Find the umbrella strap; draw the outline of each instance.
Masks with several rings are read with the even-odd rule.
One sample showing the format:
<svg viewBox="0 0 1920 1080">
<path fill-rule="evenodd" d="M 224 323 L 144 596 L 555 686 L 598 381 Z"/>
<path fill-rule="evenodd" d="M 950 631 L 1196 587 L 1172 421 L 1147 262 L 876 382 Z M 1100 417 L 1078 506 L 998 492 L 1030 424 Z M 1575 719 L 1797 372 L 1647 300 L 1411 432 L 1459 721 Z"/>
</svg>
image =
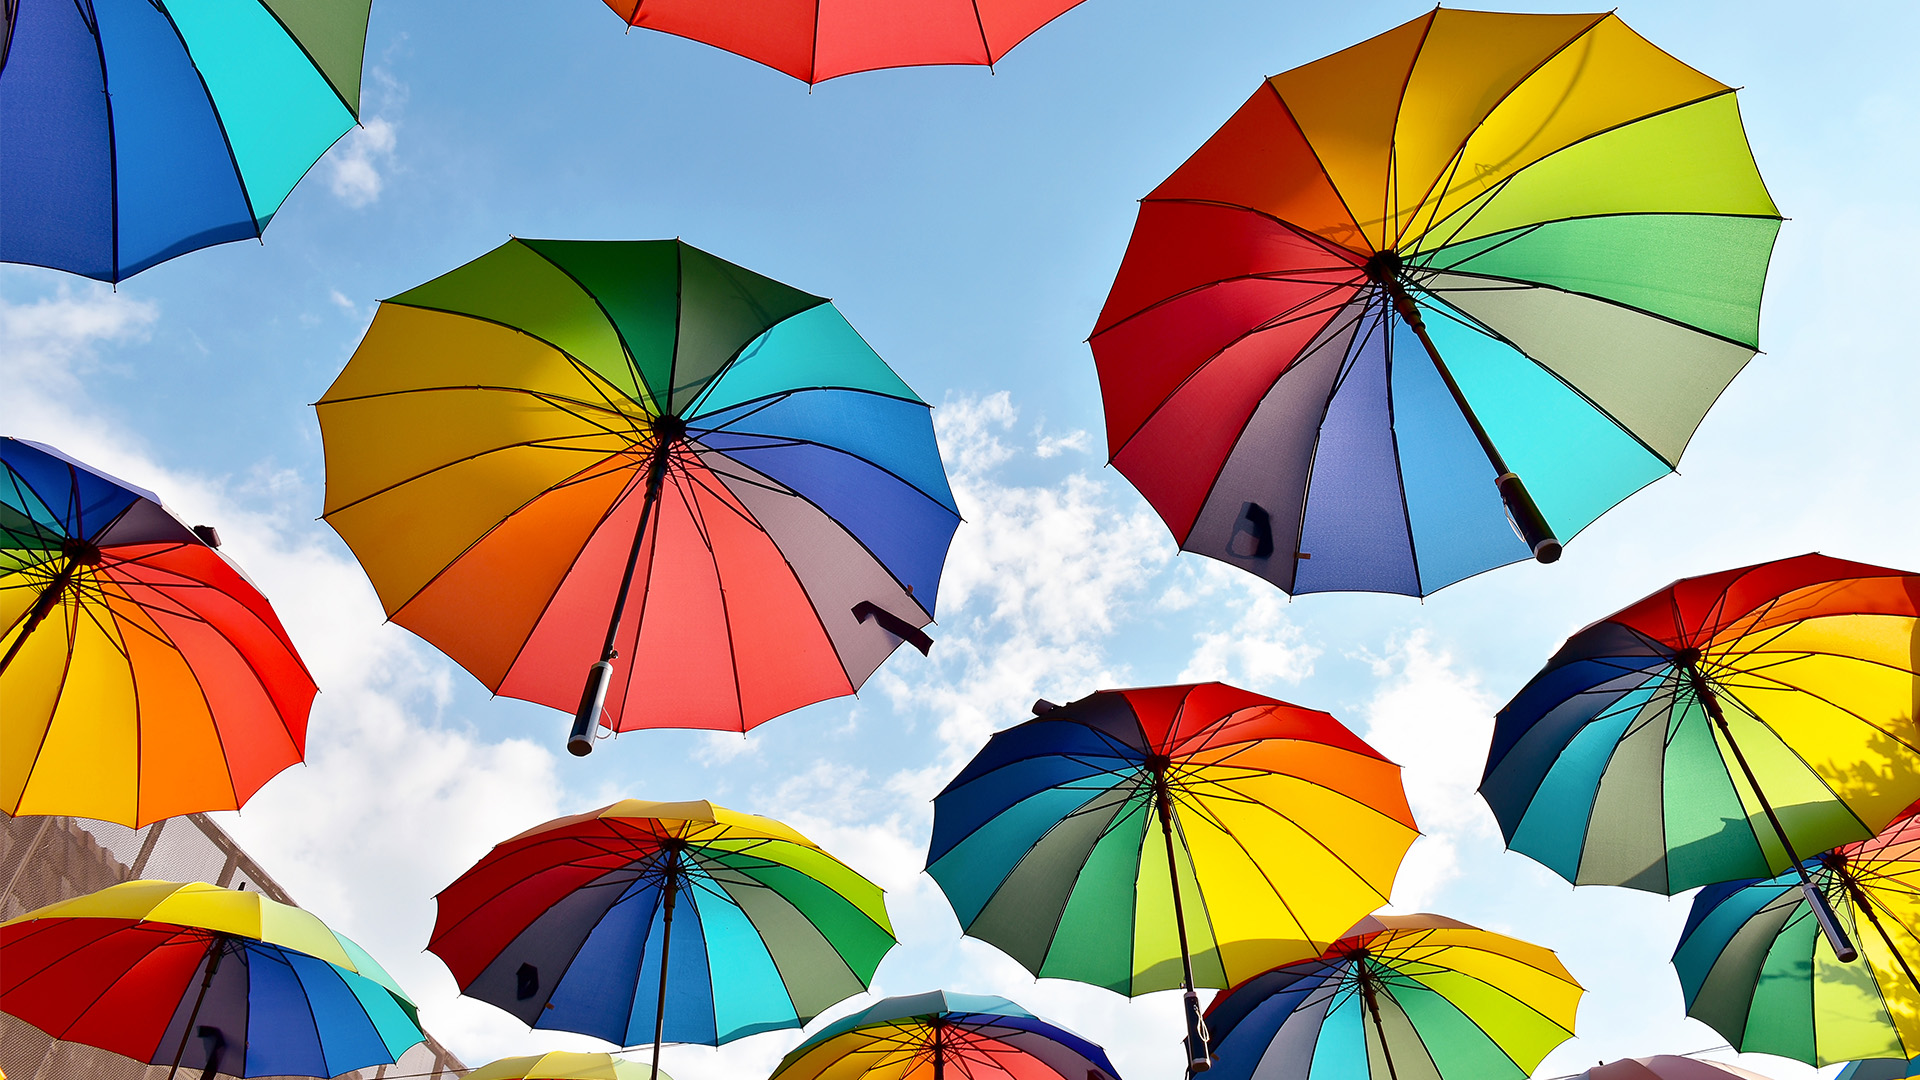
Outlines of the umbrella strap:
<svg viewBox="0 0 1920 1080">
<path fill-rule="evenodd" d="M 180 1066 L 188 1039 L 192 1036 L 199 1012 L 220 964 L 227 935 L 215 933 L 209 943 L 207 967 L 194 1004 L 187 1020 L 168 1075 L 168 1080 L 174 1080 Z"/>
<path fill-rule="evenodd" d="M 1799 879 L 1803 895 L 1838 958 L 1843 962 L 1850 962 L 1857 957 L 1857 952 L 1836 920 L 1830 905 L 1805 868 L 1776 812 L 1762 790 L 1756 776 L 1734 737 L 1715 694 L 1694 662 L 1687 659 L 1682 665 L 1695 694 L 1703 703 L 1711 720 L 1717 725 L 1747 783 L 1763 810 Z"/>
<path fill-rule="evenodd" d="M 662 949 L 660 959 L 660 975 L 656 1010 L 651 1080 L 659 1080 L 659 1064 L 664 1025 L 664 1014 L 668 985 L 668 965 L 673 917 L 678 881 L 678 849 L 669 847 L 666 873 Z"/>
<path fill-rule="evenodd" d="M 1371 973 L 1366 969 L 1364 958 L 1356 961 L 1359 968 L 1358 980 L 1368 1009 L 1379 1039 L 1389 1075 L 1389 1080 L 1397 1080 L 1397 1073 L 1392 1057 L 1388 1040 L 1377 1004 Z"/>
<path fill-rule="evenodd" d="M 1206 1071 L 1211 1068 L 1212 1060 L 1207 1029 L 1200 1013 L 1178 877 L 1172 822 L 1172 806 L 1163 769 L 1155 769 L 1156 796 L 1169 865 L 1171 892 L 1183 970 L 1184 1002 L 1187 1024 L 1188 1074 Z"/>
<path fill-rule="evenodd" d="M 1497 490 L 1536 561 L 1550 564 L 1559 558 L 1562 546 L 1518 475 L 1510 470 L 1458 385 L 1429 334 L 1416 304 L 1397 277 L 1390 273 L 1375 274 L 1370 267 L 1369 274 L 1387 290 L 1395 311 L 1416 335 L 1495 472 Z"/>
</svg>

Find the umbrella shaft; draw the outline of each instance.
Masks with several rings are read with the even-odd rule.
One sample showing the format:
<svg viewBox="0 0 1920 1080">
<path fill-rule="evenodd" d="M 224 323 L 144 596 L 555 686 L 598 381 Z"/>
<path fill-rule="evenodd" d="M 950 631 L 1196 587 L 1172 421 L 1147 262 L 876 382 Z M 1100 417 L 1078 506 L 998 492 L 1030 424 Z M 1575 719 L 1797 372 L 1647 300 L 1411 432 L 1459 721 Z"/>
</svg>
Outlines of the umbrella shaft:
<svg viewBox="0 0 1920 1080">
<path fill-rule="evenodd" d="M 1858 954 L 1833 916 L 1830 904 L 1812 880 L 1794 848 L 1780 819 L 1761 789 L 1756 776 L 1734 738 L 1717 698 L 1695 664 L 1690 662 L 1683 665 L 1692 688 L 1725 740 L 1750 789 L 1755 796 L 1800 880 L 1803 895 L 1838 958 L 1844 962 L 1851 962 Z"/>
<path fill-rule="evenodd" d="M 651 517 L 659 498 L 670 454 L 671 443 L 663 438 L 658 442 L 649 470 L 640 518 L 616 596 L 601 656 L 591 667 L 567 742 L 568 751 L 575 756 L 585 756 L 593 750 L 593 732 L 603 707 L 612 672 L 611 662 L 617 657 L 617 639 L 626 604 Z"/>
<path fill-rule="evenodd" d="M 1388 1068 L 1389 1080 L 1397 1080 L 1397 1074 L 1376 1000 L 1375 992 L 1371 984 L 1369 974 L 1363 968 L 1360 978 L 1363 995 L 1381 1045 L 1383 1057 Z"/>
<path fill-rule="evenodd" d="M 221 950 L 225 935 L 215 934 L 209 944 L 207 969 L 182 1034 L 169 1074 L 169 1080 L 174 1080 L 184 1054 L 185 1047 L 194 1030 L 199 1012 L 218 968 L 222 954 Z"/>
<path fill-rule="evenodd" d="M 14 660 L 29 636 L 51 612 L 70 583 L 79 564 L 70 558 L 66 565 L 41 593 L 21 631 L 0 661 L 0 672 L 4 672 Z"/>
<path fill-rule="evenodd" d="M 1172 807 L 1163 772 L 1156 772 L 1157 800 L 1169 865 L 1171 893 L 1183 969 L 1187 1026 L 1186 1044 L 1189 1074 L 1207 1071 L 1212 1065 L 1208 1036 L 1199 1008 L 1180 890 L 1172 826 Z"/>
<path fill-rule="evenodd" d="M 1521 479 L 1507 465 L 1461 390 L 1428 333 L 1418 307 L 1397 278 L 1387 276 L 1378 279 L 1388 292 L 1395 311 L 1416 335 L 1495 472 L 1497 489 L 1509 513 L 1537 561 L 1549 563 L 1559 559 L 1561 546 Z"/>
<path fill-rule="evenodd" d="M 664 1025 L 664 1013 L 668 984 L 668 963 L 670 951 L 671 932 L 677 885 L 677 874 L 678 850 L 669 847 L 665 886 L 665 904 L 663 916 L 663 935 L 660 962 L 660 975 L 656 1011 L 651 1080 L 659 1080 L 659 1063 Z"/>
</svg>

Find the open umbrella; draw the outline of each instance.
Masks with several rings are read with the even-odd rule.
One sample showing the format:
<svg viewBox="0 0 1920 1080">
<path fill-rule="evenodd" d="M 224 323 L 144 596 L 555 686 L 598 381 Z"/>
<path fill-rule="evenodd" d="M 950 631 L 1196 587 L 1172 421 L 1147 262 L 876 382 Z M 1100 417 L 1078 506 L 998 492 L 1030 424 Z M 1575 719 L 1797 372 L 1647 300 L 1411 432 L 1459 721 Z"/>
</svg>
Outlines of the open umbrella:
<svg viewBox="0 0 1920 1080">
<path fill-rule="evenodd" d="M 1909 811 L 1873 838 L 1822 852 L 1803 867 L 1867 962 L 1844 966 L 1807 903 L 1797 874 L 1711 885 L 1696 895 L 1673 960 L 1691 1016 L 1713 1027 L 1738 1050 L 1791 1057 L 1817 1065 L 1869 1057 L 1896 1057 L 1903 1076 L 1907 1059 L 1920 1054 L 1920 981 L 1914 974 L 1920 959 L 1920 820 Z"/>
<path fill-rule="evenodd" d="M 944 1080 L 951 1075 L 965 1080 L 1116 1080 L 1117 1074 L 1101 1047 L 1039 1018 L 1001 997 L 937 992 L 891 997 L 822 1029 L 785 1056 L 768 1080 Z"/>
<path fill-rule="evenodd" d="M 1038 977 L 1072 978 L 1131 996 L 1176 987 L 1186 988 L 1191 1062 L 1203 1070 L 1207 1061 L 1196 986 L 1228 986 L 1278 964 L 1317 955 L 1360 917 L 1386 903 L 1398 865 L 1417 833 L 1395 766 L 1330 716 L 1219 683 L 1102 691 L 1062 707 L 1041 703 L 1037 718 L 1000 732 L 937 797 L 928 866 L 968 934 L 1000 947 Z"/>
<path fill-rule="evenodd" d="M 1682 580 L 1575 634 L 1499 713 L 1480 790 L 1499 821 L 1507 843 L 1575 883 L 1622 885 L 1670 895 L 1704 884 L 1793 872 L 1817 918 L 1830 919 L 1825 894 L 1810 878 L 1799 854 L 1870 838 L 1920 796 L 1920 742 L 1914 724 L 1920 653 L 1920 575 L 1811 554 Z M 1837 926 L 1828 924 L 1829 937 L 1842 956 L 1852 951 Z"/>
<path fill-rule="evenodd" d="M 412 1001 L 364 951 L 305 911 L 244 891 L 204 884 L 145 880 L 124 883 L 27 913 L 1 925 L 0 1009 L 53 1035 L 158 1065 L 243 1076 L 333 1076 L 355 1069 L 391 1063 L 423 1038 Z"/>
<path fill-rule="evenodd" d="M 439 647 L 497 693 L 576 712 L 570 750 L 588 753 L 595 721 L 615 730 L 663 726 L 743 730 L 811 702 L 852 693 L 904 639 L 924 652 L 945 552 L 958 521 L 926 407 L 827 302 L 674 241 L 604 242 L 517 240 L 382 305 L 353 359 L 317 405 L 327 460 L 326 517 L 365 567 L 390 617 Z"/>
<path fill-rule="evenodd" d="M 1581 987 L 1550 950 L 1436 915 L 1370 916 L 1318 957 L 1267 971 L 1216 997 L 1206 1014 L 1219 1053 L 1215 1073 L 1237 1080 L 1524 1080 L 1553 1048 L 1572 1036 Z"/>
<path fill-rule="evenodd" d="M 112 821 L 132 827 L 182 813 L 240 807 L 270 778 L 302 759 L 308 714 L 317 689 L 267 600 L 218 551 L 214 530 L 182 524 L 155 496 L 37 443 L 0 437 L 0 703 L 0 810 L 10 814 L 67 814 Z"/>
<path fill-rule="evenodd" d="M 371 0 L 239 0 L 219 4 L 8 0 L 0 33 L 0 240 L 0 260 L 42 265 L 114 283 L 195 248 L 260 236 L 295 184 L 330 146 L 358 121 L 363 53 Z"/>
<path fill-rule="evenodd" d="M 520 1056 L 497 1059 L 466 1074 L 461 1080 L 673 1080 L 665 1073 L 656 1074 L 646 1065 L 603 1053 L 556 1052 L 539 1055 Z"/>
<path fill-rule="evenodd" d="M 1836 1074 L 1835 1080 L 1905 1080 L 1909 1077 L 1920 1075 L 1920 1059 L 1893 1059 L 1880 1058 L 1853 1061 Z"/>
<path fill-rule="evenodd" d="M 607 5 L 630 25 L 696 40 L 757 61 L 809 84 L 872 69 L 928 65 L 993 65 L 1018 43 L 1081 0 L 717 0 L 606 0 Z"/>
<path fill-rule="evenodd" d="M 1145 198 L 1123 263 L 1091 338 L 1104 397 L 1110 458 L 1157 510 L 1184 549 L 1240 566 L 1295 594 L 1344 589 L 1421 595 L 1528 554 L 1552 562 L 1561 543 L 1632 492 L 1672 470 L 1711 403 L 1755 352 L 1760 295 L 1779 219 L 1746 143 L 1732 89 L 1667 56 L 1611 15 L 1533 15 L 1437 9 L 1378 37 L 1269 79 L 1191 158 Z"/>
<path fill-rule="evenodd" d="M 715 1045 L 758 1032 L 800 1026 L 831 1005 L 863 990 L 894 940 L 880 889 L 782 823 L 700 802 L 667 803 L 627 800 L 596 811 L 557 819 L 503 842 L 439 894 L 436 924 L 428 948 L 448 964 L 464 994 L 497 1005 L 536 1028 L 583 1032 L 622 1046 L 652 1042 L 655 1070 L 662 1041 Z"/>
</svg>

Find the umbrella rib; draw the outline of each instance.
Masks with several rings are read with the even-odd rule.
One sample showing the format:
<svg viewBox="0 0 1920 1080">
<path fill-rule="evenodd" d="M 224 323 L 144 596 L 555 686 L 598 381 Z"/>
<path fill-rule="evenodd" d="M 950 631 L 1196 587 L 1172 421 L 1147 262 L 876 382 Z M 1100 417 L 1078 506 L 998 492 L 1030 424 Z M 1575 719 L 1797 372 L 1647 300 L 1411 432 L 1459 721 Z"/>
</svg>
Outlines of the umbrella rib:
<svg viewBox="0 0 1920 1080">
<path fill-rule="evenodd" d="M 777 449 L 800 445 L 811 446 L 855 460 L 891 478 L 925 498 L 946 512 L 958 516 L 957 511 L 894 470 L 866 456 L 836 445 L 795 436 L 780 436 L 749 432 L 743 433 L 746 437 L 781 440 L 779 444 L 764 446 L 749 446 L 723 449 L 702 445 L 706 452 L 728 457 L 737 450 L 754 450 Z M 752 468 L 743 462 L 735 462 L 745 467 Z"/>
<path fill-rule="evenodd" d="M 494 446 L 435 465 L 418 473 L 404 477 L 392 483 L 328 510 L 321 515 L 322 520 L 329 519 L 370 500 L 392 493 L 405 486 L 451 468 L 469 463 L 496 453 L 520 449 L 537 449 L 595 455 L 595 461 L 565 478 L 569 481 L 580 479 L 598 463 L 631 456 L 631 446 L 613 450 L 557 445 L 554 439 L 533 439 Z M 500 520 L 504 521 L 536 500 L 549 489 L 544 488 Z M 571 439 L 596 437 L 583 434 L 567 437 Z M 632 463 L 620 467 L 626 469 L 636 469 Z"/>
<path fill-rule="evenodd" d="M 516 238 L 515 242 L 555 269 L 573 283 L 575 287 L 595 305 L 607 327 L 612 331 L 637 387 L 643 388 L 659 407 L 659 398 L 647 381 L 620 326 L 597 295 L 569 270 L 537 248 L 523 240 Z M 587 368 L 580 360 L 565 350 L 559 351 L 577 367 Z M 670 412 L 670 405 L 658 411 Z"/>
<path fill-rule="evenodd" d="M 1546 282 L 1517 278 L 1471 270 L 1449 269 L 1433 272 L 1485 281 L 1510 282 L 1521 287 L 1520 291 L 1535 289 L 1588 300 L 1635 314 L 1744 349 L 1758 351 L 1754 345 L 1621 300 L 1564 287 Z M 1453 291 L 1475 291 L 1469 290 L 1436 289 L 1429 283 L 1421 286 L 1428 293 L 1437 297 Z M 1644 215 L 1612 215 L 1617 216 L 1648 216 Z"/>
<path fill-rule="evenodd" d="M 1394 335 L 1390 329 L 1383 334 L 1383 379 L 1387 410 L 1387 426 L 1403 523 L 1406 529 L 1408 557 L 1412 567 L 1414 585 L 1424 593 L 1423 578 L 1420 570 L 1418 549 L 1416 544 L 1396 423 L 1396 396 L 1393 391 L 1395 358 Z M 1420 355 L 1432 364 L 1432 357 L 1424 357 L 1424 349 Z"/>
<path fill-rule="evenodd" d="M 1292 109 L 1271 79 L 1263 80 L 1263 87 L 1272 94 L 1314 159 L 1328 190 L 1332 191 L 1360 239 L 1370 251 L 1375 250 L 1345 194 L 1333 180 L 1318 150 L 1306 136 L 1304 127 L 1300 124 Z"/>
<path fill-rule="evenodd" d="M 1126 324 L 1166 306 L 1224 285 L 1253 281 L 1305 286 L 1324 285 L 1328 290 L 1344 287 L 1357 291 L 1365 287 L 1364 270 L 1350 261 L 1342 259 L 1324 266 L 1303 266 L 1287 270 L 1259 271 L 1230 275 L 1181 288 L 1099 328 L 1088 337 L 1090 341 L 1111 333 Z M 1207 201 L 1184 200 L 1155 200 L 1161 202 L 1221 206 L 1233 205 Z M 1277 314 L 1282 315 L 1315 302 L 1320 297 L 1313 297 L 1296 303 Z M 1287 226 L 1285 222 L 1245 207 L 1234 207 Z M 1261 328 L 1285 324 L 1277 315 Z"/>
<path fill-rule="evenodd" d="M 739 658 L 732 628 L 732 613 L 726 597 L 725 578 L 712 539 L 705 512 L 698 499 L 686 499 L 691 515 L 713 568 L 729 662 L 729 672 L 735 695 L 735 712 L 743 733 L 748 729 L 744 705 L 744 694 L 740 681 Z M 765 528 L 751 518 L 744 518 L 765 534 Z M 695 483 L 704 488 L 705 482 L 689 477 Z M 730 512 L 738 514 L 730 504 L 725 507 Z M 820 628 L 825 637 L 825 626 Z M 772 545 L 777 553 L 778 546 Z"/>
<path fill-rule="evenodd" d="M 1394 101 L 1394 115 L 1389 130 L 1387 169 L 1382 195 L 1381 242 L 1375 250 L 1391 249 L 1398 241 L 1397 227 L 1394 236 L 1388 237 L 1388 221 L 1397 222 L 1399 175 L 1398 144 L 1398 128 L 1403 113 L 1406 95 L 1440 9 L 1436 6 L 1435 10 L 1427 15 L 1418 40 L 1410 54 L 1405 74 L 1399 78 L 1399 89 Z"/>
<path fill-rule="evenodd" d="M 1607 18 L 1608 14 L 1595 15 L 1592 22 L 1573 35 L 1537 62 L 1500 94 L 1463 137 L 1449 160 L 1456 161 L 1463 159 L 1465 149 L 1472 139 L 1484 126 L 1487 120 L 1505 104 L 1518 89 L 1575 43 L 1590 33 Z M 1415 212 L 1433 198 L 1435 188 L 1451 170 L 1443 169 L 1422 195 Z M 1404 231 L 1395 236 L 1396 248 L 1405 235 Z M 1434 223 L 1430 219 L 1428 228 Z"/>
<path fill-rule="evenodd" d="M 1646 443 L 1642 436 L 1614 416 L 1611 411 L 1594 401 L 1586 392 L 1575 386 L 1559 373 L 1527 352 L 1517 344 L 1445 299 L 1443 294 L 1423 285 L 1418 285 L 1422 292 L 1433 301 L 1434 310 L 1472 330 L 1479 332 L 1507 346 L 1564 387 L 1655 459 L 1660 462 L 1672 473 L 1677 467 L 1677 460 L 1671 462 L 1662 454 Z"/>
<path fill-rule="evenodd" d="M 52 723 L 52 718 L 57 715 L 72 673 L 77 623 L 70 625 L 69 618 L 63 609 L 60 624 L 66 632 L 67 647 L 52 703 L 48 710 L 49 723 L 34 748 L 33 759 L 24 775 L 30 778 L 44 753 Z M 24 801 L 25 787 L 23 786 L 20 798 L 16 800 L 13 806 L 5 808 L 8 814 L 17 814 L 20 802 Z"/>
<path fill-rule="evenodd" d="M 1201 361 L 1176 384 L 1148 413 L 1120 445 L 1110 449 L 1110 461 L 1117 458 L 1131 443 L 1188 384 L 1229 350 L 1258 334 L 1297 322 L 1308 321 L 1321 315 L 1319 309 L 1296 317 L 1291 314 L 1335 294 L 1342 289 L 1348 290 L 1348 295 L 1324 312 L 1329 323 L 1345 309 L 1359 290 L 1357 286 L 1335 286 L 1299 303 L 1264 323 L 1245 331 Z M 1275 381 L 1275 386 L 1289 371 L 1296 370 L 1324 329 L 1324 323 L 1300 353 Z"/>
<path fill-rule="evenodd" d="M 1576 139 L 1528 163 L 1504 177 L 1489 189 L 1485 197 L 1477 196 L 1448 214 L 1446 219 L 1430 224 L 1429 229 L 1450 219 L 1461 210 L 1477 201 L 1481 204 L 1449 234 L 1449 239 L 1444 243 L 1449 244 L 1510 184 L 1534 167 L 1580 145 L 1642 122 L 1723 96 L 1735 93 L 1735 88 L 1724 87 L 1719 90 L 1616 123 Z"/>
</svg>

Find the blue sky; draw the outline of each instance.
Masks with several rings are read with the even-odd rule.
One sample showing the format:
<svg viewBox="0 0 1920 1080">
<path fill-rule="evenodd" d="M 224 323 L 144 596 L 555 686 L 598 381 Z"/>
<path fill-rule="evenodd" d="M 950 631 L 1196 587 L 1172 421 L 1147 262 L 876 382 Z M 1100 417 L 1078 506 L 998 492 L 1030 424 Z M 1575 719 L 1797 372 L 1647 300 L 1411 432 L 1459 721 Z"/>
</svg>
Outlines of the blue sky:
<svg viewBox="0 0 1920 1080">
<path fill-rule="evenodd" d="M 592 1040 L 527 1032 L 503 1012 L 461 998 L 425 945 L 434 893 L 499 839 L 548 817 L 624 797 L 699 798 L 785 818 L 887 887 L 902 945 L 882 964 L 875 990 L 1000 992 L 1107 1045 L 1125 1077 L 1172 1076 L 1179 1065 L 1177 995 L 1138 1000 L 1032 977 L 959 929 L 921 866 L 933 794 L 993 729 L 1019 721 L 1036 695 L 1063 701 L 1102 686 L 1220 677 L 1336 714 L 1402 764 L 1424 830 L 1395 891 L 1397 907 L 1436 911 L 1552 946 L 1589 988 L 1577 1038 L 1549 1057 L 1538 1075 L 1554 1076 L 1618 1056 L 1708 1049 L 1720 1038 L 1687 1019 L 1667 961 L 1686 903 L 1615 890 L 1573 888 L 1502 845 L 1474 791 L 1494 710 L 1578 627 L 1679 576 L 1811 550 L 1894 566 L 1919 567 L 1917 371 L 1910 345 L 1917 81 L 1909 47 L 1920 13 L 1904 4 L 1629 3 L 1620 16 L 1688 63 L 1737 86 L 1758 161 L 1784 214 L 1756 359 L 1706 419 L 1682 468 L 1599 521 L 1552 567 L 1510 566 L 1428 598 L 1319 595 L 1293 602 L 1249 576 L 1185 555 L 1104 457 L 1098 391 L 1085 341 L 1144 195 L 1270 75 L 1421 14 L 1420 4 L 1090 0 L 1016 49 L 999 67 L 882 71 L 807 87 L 724 52 L 623 26 L 595 0 L 446 5 L 378 0 L 369 37 L 364 120 L 291 195 L 263 241 L 195 252 L 110 289 L 39 269 L 0 266 L 0 431 L 48 441 L 159 492 L 190 518 L 219 525 L 231 554 L 274 600 L 321 683 L 306 763 L 275 780 L 229 826 L 305 904 L 370 948 L 420 999 L 429 1028 L 468 1062 Z M 773 721 L 749 736 L 640 731 L 578 762 L 559 753 L 567 717 L 487 693 L 381 613 L 352 557 L 317 517 L 324 480 L 313 402 L 349 356 L 378 301 L 479 255 L 509 237 L 675 237 L 834 301 L 883 356 L 930 402 L 964 514 L 942 592 L 932 659 L 897 654 L 861 694 Z M 800 1034 L 783 1031 L 719 1048 L 669 1047 L 663 1063 L 681 1080 L 763 1075 Z M 1780 1078 L 1810 1070 L 1755 1056 L 1746 1065 Z"/>
</svg>

